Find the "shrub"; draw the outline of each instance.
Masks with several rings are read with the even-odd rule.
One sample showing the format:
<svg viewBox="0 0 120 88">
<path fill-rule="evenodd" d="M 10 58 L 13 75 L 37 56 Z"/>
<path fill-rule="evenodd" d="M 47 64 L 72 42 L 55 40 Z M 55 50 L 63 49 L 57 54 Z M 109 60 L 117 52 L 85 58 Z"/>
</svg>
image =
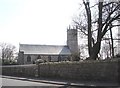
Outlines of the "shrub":
<svg viewBox="0 0 120 88">
<path fill-rule="evenodd" d="M 18 65 L 18 63 L 14 61 L 10 60 L 2 60 L 2 65 Z"/>
<path fill-rule="evenodd" d="M 35 62 L 37 65 L 41 63 L 44 63 L 44 60 L 40 59 L 37 59 Z"/>
<path fill-rule="evenodd" d="M 120 54 L 118 54 L 114 57 L 119 58 L 120 58 Z"/>
</svg>

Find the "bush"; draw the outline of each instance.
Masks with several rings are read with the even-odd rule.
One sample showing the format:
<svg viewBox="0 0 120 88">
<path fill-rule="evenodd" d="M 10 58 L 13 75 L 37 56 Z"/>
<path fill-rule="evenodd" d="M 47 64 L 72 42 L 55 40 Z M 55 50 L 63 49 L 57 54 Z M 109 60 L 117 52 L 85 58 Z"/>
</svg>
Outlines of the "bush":
<svg viewBox="0 0 120 88">
<path fill-rule="evenodd" d="M 14 61 L 10 60 L 2 60 L 2 65 L 18 65 L 18 63 Z"/>
<path fill-rule="evenodd" d="M 119 58 L 120 58 L 120 54 L 118 54 L 114 57 Z"/>
<path fill-rule="evenodd" d="M 44 63 L 44 60 L 40 59 L 37 59 L 35 62 L 37 65 L 41 63 Z"/>
<path fill-rule="evenodd" d="M 80 59 L 81 58 L 77 55 L 73 55 L 73 61 L 79 61 Z"/>
</svg>

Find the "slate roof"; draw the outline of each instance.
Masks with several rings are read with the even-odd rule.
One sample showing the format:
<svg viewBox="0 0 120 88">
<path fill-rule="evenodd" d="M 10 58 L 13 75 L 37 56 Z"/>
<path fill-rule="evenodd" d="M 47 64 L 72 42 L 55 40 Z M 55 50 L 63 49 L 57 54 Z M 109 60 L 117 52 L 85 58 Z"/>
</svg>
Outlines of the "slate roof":
<svg viewBox="0 0 120 88">
<path fill-rule="evenodd" d="M 24 52 L 24 54 L 35 54 L 48 55 L 71 55 L 71 53 L 68 47 L 69 46 L 55 45 L 38 45 L 24 44 L 20 44 L 19 49 L 19 50 Z"/>
</svg>

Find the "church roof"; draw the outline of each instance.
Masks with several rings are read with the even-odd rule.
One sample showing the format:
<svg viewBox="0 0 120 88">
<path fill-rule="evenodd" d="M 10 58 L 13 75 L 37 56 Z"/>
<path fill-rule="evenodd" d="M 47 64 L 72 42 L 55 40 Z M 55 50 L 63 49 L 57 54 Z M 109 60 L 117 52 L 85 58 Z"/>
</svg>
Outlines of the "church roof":
<svg viewBox="0 0 120 88">
<path fill-rule="evenodd" d="M 71 53 L 69 48 L 67 47 L 69 46 L 55 45 L 38 45 L 24 44 L 20 44 L 19 50 L 24 52 L 24 54 L 36 54 L 49 55 L 70 55 Z"/>
</svg>

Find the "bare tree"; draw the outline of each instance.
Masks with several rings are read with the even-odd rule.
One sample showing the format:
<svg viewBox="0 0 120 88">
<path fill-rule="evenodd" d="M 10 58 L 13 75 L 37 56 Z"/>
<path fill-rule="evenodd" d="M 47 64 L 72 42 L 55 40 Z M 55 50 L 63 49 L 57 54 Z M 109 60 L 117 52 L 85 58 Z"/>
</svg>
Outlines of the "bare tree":
<svg viewBox="0 0 120 88">
<path fill-rule="evenodd" d="M 91 7 L 94 8 L 94 6 L 98 6 L 97 10 L 98 14 L 97 14 L 96 18 L 92 17 L 93 16 L 91 11 L 93 11 L 93 9 L 91 9 L 90 2 L 89 0 L 83 0 L 83 3 L 85 7 L 87 21 L 87 25 L 86 25 L 82 27 L 81 28 L 83 33 L 87 35 L 88 37 L 88 45 L 89 59 L 97 60 L 95 59 L 97 58 L 101 48 L 101 42 L 104 36 L 107 32 L 107 31 L 113 29 L 111 28 L 115 26 L 111 25 L 113 26 L 110 25 L 114 23 L 112 22 L 116 23 L 114 22 L 120 18 L 120 14 L 118 14 L 118 11 L 120 11 L 120 1 L 116 2 L 111 2 L 105 1 L 107 2 L 101 2 L 101 0 L 98 1 L 100 2 L 98 2 L 93 6 Z M 93 24 L 97 24 L 96 29 L 93 30 L 93 26 L 94 28 Z M 79 22 L 74 21 L 78 26 L 82 24 L 78 24 Z M 94 32 L 95 30 L 96 35 L 97 36 L 93 37 Z M 87 34 L 86 32 L 87 29 Z"/>
<path fill-rule="evenodd" d="M 0 46 L 2 50 L 2 61 L 4 62 L 6 60 L 11 60 L 14 56 L 15 50 L 16 52 L 16 47 L 13 45 L 6 43 L 0 43 Z"/>
<path fill-rule="evenodd" d="M 113 41 L 114 43 L 113 39 L 112 28 L 112 23 L 110 26 L 110 34 L 111 42 L 111 46 L 112 56 L 114 59 L 114 45 Z"/>
</svg>

